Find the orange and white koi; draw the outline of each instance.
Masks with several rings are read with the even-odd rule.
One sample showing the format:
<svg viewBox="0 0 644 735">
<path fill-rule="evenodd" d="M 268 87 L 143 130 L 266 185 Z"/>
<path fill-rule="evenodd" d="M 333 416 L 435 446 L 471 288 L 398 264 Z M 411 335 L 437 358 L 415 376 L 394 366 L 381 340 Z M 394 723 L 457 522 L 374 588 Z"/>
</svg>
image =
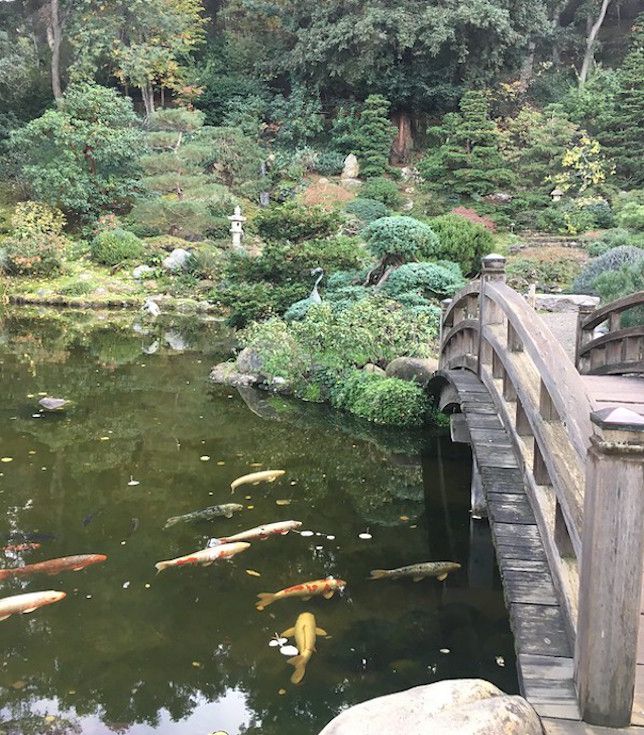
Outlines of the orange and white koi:
<svg viewBox="0 0 644 735">
<path fill-rule="evenodd" d="M 15 576 L 24 576 L 39 573 L 54 575 L 64 571 L 79 571 L 93 564 L 100 563 L 107 560 L 107 556 L 103 554 L 91 554 L 87 555 L 79 555 L 59 558 L 33 564 L 26 565 L 9 569 L 0 569 L 0 581 Z"/>
<path fill-rule="evenodd" d="M 197 551 L 188 555 L 169 560 L 161 561 L 155 565 L 156 569 L 160 572 L 168 568 L 189 565 L 194 565 L 209 566 L 218 560 L 231 558 L 235 555 L 244 551 L 251 546 L 249 543 L 228 543 Z"/>
<path fill-rule="evenodd" d="M 217 545 L 231 543 L 239 541 L 264 540 L 274 535 L 285 535 L 292 531 L 299 529 L 303 523 L 299 521 L 289 520 L 290 521 L 277 522 L 266 524 L 229 536 L 211 540 L 211 543 Z"/>
<path fill-rule="evenodd" d="M 345 588 L 347 583 L 343 580 L 330 577 L 329 578 L 310 581 L 289 587 L 274 593 L 258 593 L 259 600 L 256 604 L 256 608 L 261 611 L 274 602 L 283 599 L 297 597 L 307 600 L 316 595 L 320 595 L 326 599 L 330 599 L 336 591 L 341 591 Z"/>
<path fill-rule="evenodd" d="M 21 544 L 9 545 L 2 548 L 2 553 L 19 553 L 27 551 L 36 550 L 41 547 L 41 543 L 23 543 Z"/>
<path fill-rule="evenodd" d="M 58 591 L 49 590 L 47 591 L 23 594 L 0 599 L 0 621 L 6 619 L 14 614 L 24 614 L 32 612 L 41 607 L 58 602 L 66 597 L 66 593 Z"/>
</svg>

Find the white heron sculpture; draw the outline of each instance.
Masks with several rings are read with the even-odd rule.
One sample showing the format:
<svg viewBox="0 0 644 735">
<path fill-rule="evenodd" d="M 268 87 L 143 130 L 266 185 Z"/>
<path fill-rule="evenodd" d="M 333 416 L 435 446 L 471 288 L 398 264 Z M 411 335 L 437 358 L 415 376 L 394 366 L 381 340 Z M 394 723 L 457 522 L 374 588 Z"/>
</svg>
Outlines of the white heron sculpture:
<svg viewBox="0 0 644 735">
<path fill-rule="evenodd" d="M 324 276 L 324 271 L 320 266 L 311 270 L 311 276 L 318 275 L 318 277 L 315 283 L 312 291 L 308 298 L 308 301 L 313 304 L 321 304 L 322 300 L 320 295 L 318 291 L 318 286 L 322 280 Z"/>
</svg>

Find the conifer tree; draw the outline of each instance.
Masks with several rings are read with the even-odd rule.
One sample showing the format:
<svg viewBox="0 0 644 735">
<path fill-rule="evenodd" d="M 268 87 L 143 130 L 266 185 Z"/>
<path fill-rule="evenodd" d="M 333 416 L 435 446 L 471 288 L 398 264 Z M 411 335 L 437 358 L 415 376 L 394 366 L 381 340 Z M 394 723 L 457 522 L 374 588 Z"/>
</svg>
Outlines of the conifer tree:
<svg viewBox="0 0 644 735">
<path fill-rule="evenodd" d="M 361 174 L 366 178 L 382 176 L 388 167 L 390 149 L 396 133 L 396 129 L 389 120 L 390 102 L 381 95 L 370 95 L 366 100 L 356 131 L 356 148 L 355 152 L 361 167 Z"/>
<path fill-rule="evenodd" d="M 444 116 L 442 125 L 430 128 L 429 134 L 439 145 L 428 154 L 421 165 L 422 174 L 432 186 L 465 195 L 485 195 L 512 184 L 513 175 L 507 167 L 500 152 L 500 132 L 489 114 L 489 106 L 483 91 L 467 91 L 460 101 L 460 113 L 449 113 Z"/>
<path fill-rule="evenodd" d="M 630 49 L 619 72 L 620 88 L 617 93 L 615 105 L 608 123 L 608 129 L 599 137 L 607 152 L 614 160 L 617 174 L 624 182 L 636 187 L 644 185 L 644 136 L 642 132 L 642 122 L 644 118 L 644 13 L 638 16 L 633 27 Z"/>
</svg>

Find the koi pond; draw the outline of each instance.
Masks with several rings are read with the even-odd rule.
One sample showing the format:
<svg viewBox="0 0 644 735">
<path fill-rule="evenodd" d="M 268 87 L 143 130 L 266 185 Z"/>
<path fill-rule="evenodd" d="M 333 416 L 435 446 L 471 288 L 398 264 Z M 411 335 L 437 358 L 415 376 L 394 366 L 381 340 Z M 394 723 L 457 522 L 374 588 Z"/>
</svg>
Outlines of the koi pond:
<svg viewBox="0 0 644 735">
<path fill-rule="evenodd" d="M 230 355 L 231 336 L 219 322 L 166 317 L 144 322 L 135 315 L 23 310 L 0 314 L 0 563 L 4 569 L 76 554 L 106 554 L 107 560 L 77 571 L 11 576 L 0 581 L 0 598 L 51 589 L 67 593 L 63 601 L 0 622 L 0 732 L 5 733 L 184 735 L 229 734 L 314 735 L 343 708 L 366 699 L 444 678 L 485 677 L 510 693 L 517 691 L 513 643 L 486 521 L 469 519 L 470 450 L 430 431 L 410 433 L 381 430 L 319 406 L 299 403 L 247 389 L 233 390 L 208 383 L 209 367 Z M 155 563 L 202 549 L 212 540 L 263 524 L 293 519 L 302 522 L 301 530 L 255 542 L 242 553 L 209 566 L 185 566 L 156 573 Z M 291 684 L 294 639 L 275 641 L 306 611 L 329 636 L 320 636 L 301 685 Z M 330 597 L 280 599 L 261 612 L 254 607 L 258 594 L 329 576 L 348 581 L 345 590 Z M 462 567 L 444 580 L 369 579 L 371 569 L 389 569 L 426 561 L 456 561 Z M 165 526 L 167 518 L 231 501 L 244 507 L 232 517 Z M 271 469 L 286 470 L 275 482 L 243 485 L 231 495 L 230 483 L 240 475 Z M 45 394 L 72 402 L 61 412 L 47 413 L 37 403 Z"/>
</svg>

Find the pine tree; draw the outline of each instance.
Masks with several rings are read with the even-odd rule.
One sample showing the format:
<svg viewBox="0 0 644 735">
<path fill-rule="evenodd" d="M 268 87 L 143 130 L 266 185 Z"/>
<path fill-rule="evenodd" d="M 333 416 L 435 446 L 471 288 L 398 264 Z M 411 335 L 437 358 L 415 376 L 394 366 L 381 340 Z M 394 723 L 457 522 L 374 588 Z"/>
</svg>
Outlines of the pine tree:
<svg viewBox="0 0 644 735">
<path fill-rule="evenodd" d="M 460 103 L 460 113 L 450 113 L 444 116 L 442 125 L 430 128 L 429 135 L 441 143 L 438 147 L 430 151 L 421 166 L 422 173 L 431 186 L 465 195 L 485 195 L 512 184 L 513 175 L 506 165 L 500 152 L 501 135 L 494 121 L 490 118 L 488 101 L 482 91 L 469 91 L 464 94 Z"/>
<path fill-rule="evenodd" d="M 600 140 L 604 146 L 608 155 L 612 157 L 616 165 L 616 173 L 623 181 L 633 187 L 638 187 L 644 185 L 644 137 L 642 133 L 642 122 L 644 118 L 644 13 L 638 16 L 633 27 L 630 49 L 619 72 L 620 89 L 617 93 L 616 103 L 608 124 L 608 129 L 599 135 Z"/>
<path fill-rule="evenodd" d="M 356 131 L 356 148 L 355 152 L 361 167 L 361 174 L 366 178 L 382 176 L 388 167 L 390 148 L 396 134 L 396 129 L 389 120 L 390 102 L 381 95 L 370 95 L 366 100 Z"/>
</svg>

